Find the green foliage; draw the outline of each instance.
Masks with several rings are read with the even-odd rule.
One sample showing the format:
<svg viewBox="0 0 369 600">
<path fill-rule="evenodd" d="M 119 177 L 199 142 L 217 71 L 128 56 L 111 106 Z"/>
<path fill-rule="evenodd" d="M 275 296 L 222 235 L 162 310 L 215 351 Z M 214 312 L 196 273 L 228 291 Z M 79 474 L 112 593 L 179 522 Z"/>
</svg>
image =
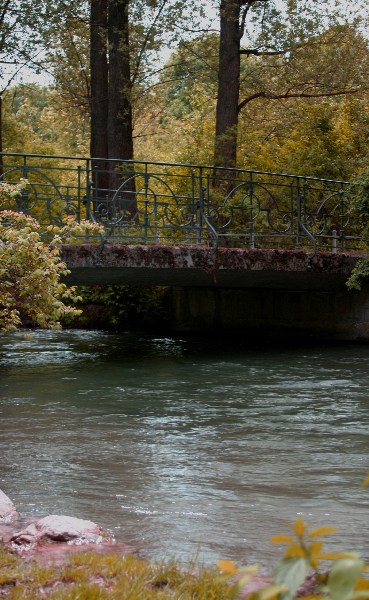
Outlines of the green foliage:
<svg viewBox="0 0 369 600">
<path fill-rule="evenodd" d="M 369 257 L 365 257 L 358 260 L 353 270 L 352 271 L 350 276 L 346 282 L 346 284 L 349 290 L 356 290 L 360 291 L 364 282 L 369 276 Z"/>
<path fill-rule="evenodd" d="M 68 303 L 78 300 L 75 287 L 69 287 L 60 281 L 61 276 L 68 274 L 66 264 L 60 260 L 60 247 L 63 237 L 79 235 L 88 229 L 101 231 L 101 226 L 84 222 L 79 224 L 68 218 L 64 227 L 59 228 L 49 227 L 50 244 L 45 242 L 40 224 L 32 217 L 10 210 L 1 210 L 1 205 L 13 201 L 26 185 L 28 181 L 22 181 L 18 184 L 0 184 L 0 330 L 7 331 L 15 329 L 27 320 L 44 328 L 60 328 L 60 319 L 76 316 L 81 312 Z"/>
<path fill-rule="evenodd" d="M 361 224 L 366 234 L 369 232 L 369 167 L 365 167 L 355 179 L 352 186 L 352 192 L 351 196 L 353 200 L 353 212 Z"/>
<path fill-rule="evenodd" d="M 77 322 L 81 324 L 88 324 L 89 320 L 93 320 L 94 312 L 90 310 L 92 305 L 103 306 L 105 325 L 118 330 L 127 329 L 138 330 L 165 326 L 167 319 L 166 304 L 167 288 L 161 287 L 144 287 L 116 285 L 83 287 L 78 288 L 80 299 L 76 306 L 82 309 L 82 315 Z"/>
<path fill-rule="evenodd" d="M 352 201 L 352 207 L 351 209 L 352 217 L 356 218 L 362 227 L 362 234 L 366 249 L 368 245 L 369 231 L 369 169 L 367 166 L 353 182 L 351 195 Z M 358 260 L 349 278 L 346 283 L 347 287 L 351 290 L 361 290 L 364 282 L 369 276 L 369 255 Z"/>
<path fill-rule="evenodd" d="M 62 155 L 83 155 L 88 153 L 89 141 L 89 129 L 88 116 L 80 111 L 78 107 L 66 104 L 64 97 L 55 90 L 35 84 L 24 85 L 20 84 L 11 88 L 3 96 L 3 139 L 4 151 Z"/>
</svg>

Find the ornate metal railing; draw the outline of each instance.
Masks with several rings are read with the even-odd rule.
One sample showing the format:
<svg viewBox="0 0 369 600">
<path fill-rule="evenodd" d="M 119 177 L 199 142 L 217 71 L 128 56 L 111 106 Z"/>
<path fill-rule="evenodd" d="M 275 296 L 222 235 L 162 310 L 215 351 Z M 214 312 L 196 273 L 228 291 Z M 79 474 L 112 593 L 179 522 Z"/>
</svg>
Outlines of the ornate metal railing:
<svg viewBox="0 0 369 600">
<path fill-rule="evenodd" d="M 125 243 L 189 244 L 217 246 L 271 248 L 275 247 L 344 250 L 360 248 L 361 242 L 360 233 L 350 214 L 349 204 L 350 186 L 348 182 L 268 172 L 140 161 L 128 161 L 3 153 L 0 181 L 17 182 L 22 177 L 29 182 L 17 202 L 17 209 L 36 217 L 43 225 L 61 223 L 65 215 L 75 215 L 76 219 L 87 218 L 104 224 L 107 240 Z"/>
</svg>

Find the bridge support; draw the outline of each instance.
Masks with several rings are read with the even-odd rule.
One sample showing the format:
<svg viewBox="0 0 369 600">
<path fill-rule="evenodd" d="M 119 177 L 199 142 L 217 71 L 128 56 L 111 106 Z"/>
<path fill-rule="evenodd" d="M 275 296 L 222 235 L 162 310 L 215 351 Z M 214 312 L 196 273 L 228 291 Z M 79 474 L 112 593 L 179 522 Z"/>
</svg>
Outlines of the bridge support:
<svg viewBox="0 0 369 600">
<path fill-rule="evenodd" d="M 177 287 L 172 290 L 174 328 L 179 332 L 204 332 L 238 334 L 262 338 L 268 337 L 340 340 L 369 341 L 369 289 L 359 292 L 350 292 L 343 288 L 329 291 L 265 289 L 238 289 Z"/>
</svg>

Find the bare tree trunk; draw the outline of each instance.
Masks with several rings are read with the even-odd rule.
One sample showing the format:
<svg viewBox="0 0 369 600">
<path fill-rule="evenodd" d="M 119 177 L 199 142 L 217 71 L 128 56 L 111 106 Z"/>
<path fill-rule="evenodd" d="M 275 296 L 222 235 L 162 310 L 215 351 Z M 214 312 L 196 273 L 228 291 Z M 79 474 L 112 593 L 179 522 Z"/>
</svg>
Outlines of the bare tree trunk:
<svg viewBox="0 0 369 600">
<path fill-rule="evenodd" d="M 109 55 L 109 103 L 108 126 L 109 157 L 117 159 L 133 159 L 132 121 L 131 98 L 130 59 L 128 21 L 128 14 L 129 0 L 109 0 L 108 25 Z"/>
<path fill-rule="evenodd" d="M 109 0 L 108 7 L 108 33 L 109 55 L 109 96 L 108 119 L 108 138 L 109 158 L 124 160 L 133 160 L 133 141 L 132 122 L 130 57 L 129 34 L 129 22 L 128 18 L 129 0 Z M 120 197 L 120 207 L 132 216 L 136 213 L 135 190 L 133 178 L 122 190 Z M 121 181 L 132 176 L 132 168 L 118 175 L 115 167 L 110 176 L 110 185 L 112 189 L 117 189 Z"/>
<path fill-rule="evenodd" d="M 238 103 L 239 99 L 240 71 L 240 26 L 239 21 L 241 0 L 221 0 L 220 13 L 220 39 L 218 85 L 218 91 L 216 113 L 215 151 L 214 160 L 215 166 L 236 167 L 237 148 Z"/>
<path fill-rule="evenodd" d="M 107 46 L 107 0 L 91 0 L 90 25 L 90 71 L 91 75 L 90 92 L 91 124 L 90 154 L 91 158 L 108 158 L 108 69 Z M 107 197 L 108 190 L 108 168 L 106 162 L 92 160 L 94 196 L 94 207 L 98 207 L 100 201 Z"/>
<path fill-rule="evenodd" d="M 91 157 L 108 157 L 107 119 L 108 111 L 108 71 L 107 48 L 107 0 L 91 0 L 90 34 L 91 38 L 90 47 L 91 84 L 91 141 L 90 145 L 91 153 Z"/>
</svg>

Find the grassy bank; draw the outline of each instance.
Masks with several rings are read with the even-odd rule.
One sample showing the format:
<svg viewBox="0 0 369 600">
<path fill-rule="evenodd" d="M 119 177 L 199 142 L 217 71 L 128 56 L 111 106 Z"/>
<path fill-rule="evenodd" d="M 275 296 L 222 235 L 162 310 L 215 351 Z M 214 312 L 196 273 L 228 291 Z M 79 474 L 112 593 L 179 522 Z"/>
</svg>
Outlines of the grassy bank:
<svg viewBox="0 0 369 600">
<path fill-rule="evenodd" d="M 180 567 L 174 563 L 157 563 L 141 560 L 131 554 L 123 557 L 112 553 L 104 555 L 90 552 L 71 555 L 62 566 L 42 566 L 36 561 L 24 559 L 2 548 L 0 552 L 0 596 L 12 600 L 39 600 L 43 598 L 58 600 L 166 600 L 192 600 L 196 599 L 223 600 L 235 598 L 235 594 L 217 569 L 196 569 L 193 573 Z"/>
<path fill-rule="evenodd" d="M 12 600 L 38 600 L 42 598 L 57 600 L 220 600 L 242 599 L 253 600 L 293 600 L 298 597 L 307 600 L 369 600 L 369 567 L 356 552 L 340 553 L 326 553 L 322 538 L 334 532 L 334 528 L 327 526 L 310 529 L 299 516 L 292 526 L 291 534 L 273 536 L 270 542 L 287 547 L 283 558 L 273 571 L 273 578 L 260 577 L 256 589 L 253 584 L 258 576 L 256 565 L 240 569 L 231 561 L 219 561 L 216 568 L 202 568 L 195 564 L 189 565 L 185 568 L 173 562 L 159 563 L 143 560 L 131 554 L 84 552 L 66 555 L 61 565 L 49 563 L 50 549 L 40 557 L 22 557 L 5 547 L 0 548 L 0 596 Z"/>
</svg>

